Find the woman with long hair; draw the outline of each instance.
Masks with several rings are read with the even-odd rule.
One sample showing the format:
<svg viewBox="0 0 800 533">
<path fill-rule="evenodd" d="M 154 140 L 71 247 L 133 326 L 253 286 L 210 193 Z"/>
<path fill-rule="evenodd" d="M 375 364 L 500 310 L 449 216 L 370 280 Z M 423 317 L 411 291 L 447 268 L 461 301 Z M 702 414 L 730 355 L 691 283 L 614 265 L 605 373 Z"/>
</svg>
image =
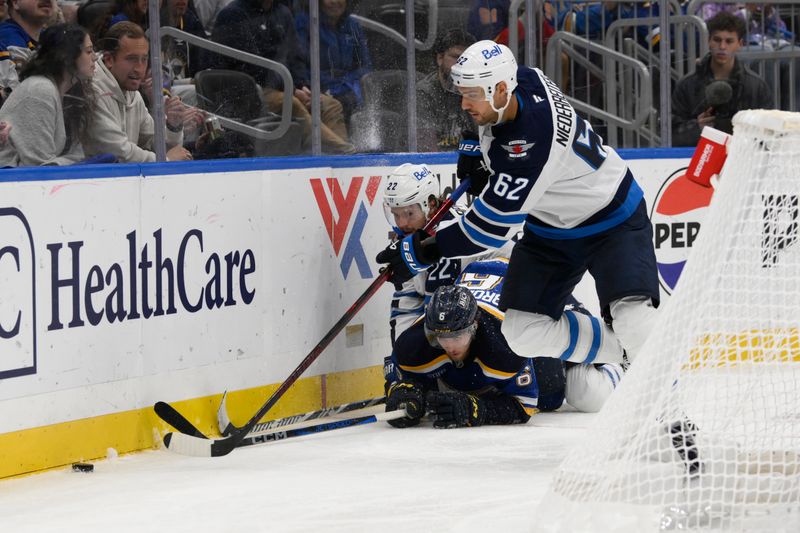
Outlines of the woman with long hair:
<svg viewBox="0 0 800 533">
<path fill-rule="evenodd" d="M 90 125 L 91 109 L 95 101 L 90 83 L 95 69 L 95 55 L 91 40 L 83 28 L 75 24 L 57 24 L 46 29 L 41 33 L 38 50 L 20 73 L 21 84 L 13 91 L 0 110 L 0 121 L 7 122 L 11 126 L 9 142 L 0 148 L 0 166 L 8 167 L 46 165 L 66 165 L 81 161 L 84 157 L 81 143 Z"/>
</svg>

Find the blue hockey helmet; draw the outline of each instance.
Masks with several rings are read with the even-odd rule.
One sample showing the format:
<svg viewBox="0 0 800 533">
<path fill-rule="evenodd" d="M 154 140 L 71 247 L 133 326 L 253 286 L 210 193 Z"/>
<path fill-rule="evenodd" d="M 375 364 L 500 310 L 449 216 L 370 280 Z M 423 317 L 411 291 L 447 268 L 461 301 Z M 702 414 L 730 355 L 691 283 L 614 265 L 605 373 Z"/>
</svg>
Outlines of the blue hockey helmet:
<svg viewBox="0 0 800 533">
<path fill-rule="evenodd" d="M 424 328 L 426 336 L 432 345 L 437 345 L 436 338 L 458 337 L 466 333 L 473 335 L 477 329 L 476 319 L 478 311 L 477 303 L 471 292 L 466 287 L 455 285 L 441 286 L 435 291 L 426 309 Z"/>
</svg>

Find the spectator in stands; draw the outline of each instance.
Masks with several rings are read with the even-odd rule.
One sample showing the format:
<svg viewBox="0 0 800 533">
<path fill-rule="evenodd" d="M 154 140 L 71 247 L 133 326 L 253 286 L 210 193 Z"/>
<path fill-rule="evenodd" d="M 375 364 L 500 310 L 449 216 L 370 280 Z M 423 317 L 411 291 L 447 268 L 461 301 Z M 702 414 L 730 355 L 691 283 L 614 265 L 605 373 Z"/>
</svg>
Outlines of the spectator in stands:
<svg viewBox="0 0 800 533">
<path fill-rule="evenodd" d="M 304 135 L 304 149 L 310 147 L 311 137 L 311 122 L 310 117 L 311 95 L 307 80 L 303 77 L 305 70 L 300 52 L 294 18 L 291 12 L 285 5 L 268 0 L 233 0 L 218 16 L 212 36 L 213 41 L 281 63 L 287 67 L 292 75 L 294 87 L 293 98 L 293 116 L 302 122 Z M 355 151 L 348 139 L 341 102 L 323 93 L 321 97 L 322 118 L 321 133 L 323 150 L 334 153 L 351 153 Z M 244 71 L 251 75 L 265 88 L 264 98 L 269 110 L 280 113 L 284 88 L 280 77 L 275 72 L 217 55 L 215 59 L 217 68 L 226 68 Z"/>
<path fill-rule="evenodd" d="M 112 153 L 122 162 L 155 162 L 155 154 L 152 150 L 154 123 L 138 90 L 146 73 L 149 53 L 149 43 L 142 28 L 132 22 L 124 21 L 112 26 L 101 43 L 102 57 L 97 62 L 97 70 L 93 83 L 97 96 L 92 125 L 85 148 L 87 155 L 102 153 Z M 191 153 L 182 146 L 184 120 L 187 110 L 178 97 L 165 97 L 165 108 L 167 125 L 166 140 L 168 148 L 167 161 L 174 161 L 191 159 Z"/>
<path fill-rule="evenodd" d="M 781 19 L 778 11 L 772 4 L 760 4 L 748 3 L 736 13 L 745 20 L 747 25 L 748 40 L 747 45 L 761 46 L 769 50 L 776 50 L 791 46 L 795 38 L 794 33 L 788 30 L 786 22 Z"/>
<path fill-rule="evenodd" d="M 0 22 L 2 22 L 8 19 L 8 8 L 6 0 L 0 0 Z"/>
<path fill-rule="evenodd" d="M 493 40 L 502 30 L 508 26 L 510 0 L 475 0 L 467 21 L 467 31 L 478 40 Z"/>
<path fill-rule="evenodd" d="M 795 34 L 789 30 L 785 21 L 781 19 L 779 11 L 771 4 L 760 4 L 748 3 L 735 13 L 746 21 L 747 29 L 747 38 L 744 48 L 749 51 L 756 51 L 760 53 L 767 53 L 775 51 L 796 51 L 795 44 Z M 779 102 L 775 103 L 782 109 L 790 109 L 792 104 L 790 88 L 794 84 L 795 110 L 800 103 L 800 76 L 793 74 L 800 66 L 800 62 L 796 57 L 782 58 L 753 58 L 749 64 L 756 71 L 764 78 L 773 93 L 778 95 Z"/>
<path fill-rule="evenodd" d="M 91 125 L 92 115 L 91 110 L 95 102 L 91 87 L 91 79 L 95 71 L 95 55 L 91 40 L 84 29 L 74 24 L 58 24 L 41 32 L 40 47 L 19 73 L 21 82 L 0 110 L 0 120 L 12 127 L 10 141 L 0 148 L 0 167 L 73 164 L 84 159 L 82 144 Z"/>
<path fill-rule="evenodd" d="M 208 35 L 211 35 L 218 16 L 222 9 L 229 4 L 233 0 L 194 0 L 193 3 L 194 10 Z"/>
<path fill-rule="evenodd" d="M 31 55 L 38 45 L 39 35 L 54 12 L 54 0 L 9 0 L 8 7 L 9 19 L 0 24 L 0 86 L 5 90 L 13 90 L 19 83 L 18 73 L 21 68 L 29 59 Z"/>
<path fill-rule="evenodd" d="M 148 18 L 147 13 L 149 0 L 117 0 L 114 7 L 111 10 L 112 15 L 109 24 L 109 28 L 119 22 L 128 21 L 135 23 L 145 30 L 148 28 Z"/>
<path fill-rule="evenodd" d="M 716 2 L 708 2 L 703 4 L 699 13 L 699 14 L 704 21 L 708 21 L 719 13 L 722 12 L 737 13 L 735 12 L 741 8 L 739 4 Z"/>
<path fill-rule="evenodd" d="M 346 0 L 320 0 L 320 58 L 321 91 L 333 96 L 342 104 L 345 117 L 349 119 L 354 110 L 363 104 L 362 91 L 360 81 L 361 77 L 372 69 L 365 35 L 360 25 L 350 14 Z M 300 47 L 304 51 L 306 69 L 310 68 L 309 50 L 310 36 L 310 19 L 307 12 L 297 14 L 296 25 Z M 310 80 L 310 74 L 307 69 L 303 77 Z"/>
<path fill-rule="evenodd" d="M 673 146 L 693 146 L 697 144 L 702 128 L 707 125 L 729 133 L 732 132 L 731 118 L 738 110 L 766 108 L 773 108 L 772 97 L 766 83 L 736 58 L 736 53 L 742 46 L 746 28 L 742 19 L 727 12 L 720 12 L 707 23 L 709 34 L 709 53 L 700 63 L 694 73 L 679 81 L 672 96 L 672 124 Z"/>
<path fill-rule="evenodd" d="M 471 116 L 461 108 L 461 98 L 452 88 L 450 74 L 451 68 L 466 48 L 475 42 L 475 38 L 470 34 L 460 29 L 451 29 L 437 38 L 432 49 L 435 55 L 436 70 L 419 81 L 417 85 L 418 147 L 421 152 L 454 150 L 457 146 L 463 130 L 477 130 Z"/>
<path fill-rule="evenodd" d="M 198 46 L 190 46 L 187 42 L 169 37 L 162 40 L 162 50 L 165 56 L 170 79 L 187 78 L 193 77 L 196 72 L 203 69 L 201 50 Z M 205 30 L 196 13 L 188 8 L 190 0 L 166 0 L 162 6 L 160 17 L 162 26 L 170 26 L 199 37 L 206 38 Z"/>
<path fill-rule="evenodd" d="M 91 37 L 97 43 L 102 42 L 106 32 L 116 23 L 124 21 L 129 21 L 138 25 L 146 31 L 148 28 L 149 20 L 147 13 L 149 2 L 148 0 L 114 0 L 105 14 L 97 18 L 92 27 L 88 28 Z M 160 5 L 163 0 L 160 0 Z"/>
</svg>

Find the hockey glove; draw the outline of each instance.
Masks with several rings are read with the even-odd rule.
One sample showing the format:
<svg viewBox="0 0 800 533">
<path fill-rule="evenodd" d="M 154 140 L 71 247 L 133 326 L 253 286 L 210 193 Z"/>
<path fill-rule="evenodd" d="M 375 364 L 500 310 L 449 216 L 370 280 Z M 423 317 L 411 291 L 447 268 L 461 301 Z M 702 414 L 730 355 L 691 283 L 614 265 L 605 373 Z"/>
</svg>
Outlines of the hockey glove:
<svg viewBox="0 0 800 533">
<path fill-rule="evenodd" d="M 462 139 L 459 145 L 459 155 L 457 165 L 457 177 L 461 182 L 468 177 L 472 179 L 468 192 L 474 196 L 478 196 L 485 187 L 488 182 L 491 173 L 485 163 L 480 148 L 480 143 L 476 133 L 469 131 L 464 131 L 462 134 Z"/>
<path fill-rule="evenodd" d="M 434 428 L 445 428 L 468 427 L 484 425 L 504 425 L 528 422 L 531 415 L 527 413 L 518 400 L 510 396 L 502 395 L 495 397 L 483 398 L 461 392 L 429 392 L 426 398 L 429 413 L 434 415 Z"/>
<path fill-rule="evenodd" d="M 424 391 L 421 385 L 412 381 L 399 381 L 391 384 L 387 389 L 386 411 L 393 411 L 405 407 L 407 415 L 406 417 L 390 420 L 387 422 L 396 428 L 404 428 L 414 426 L 418 424 L 425 413 L 425 400 Z"/>
<path fill-rule="evenodd" d="M 476 396 L 460 392 L 438 392 L 430 391 L 426 398 L 429 412 L 434 415 L 434 428 L 451 428 L 479 426 L 483 424 L 486 416 L 484 402 Z"/>
<path fill-rule="evenodd" d="M 419 273 L 427 269 L 442 257 L 436 244 L 435 237 L 429 237 L 422 229 L 414 233 L 394 242 L 376 256 L 377 263 L 388 264 L 391 270 L 389 280 L 397 286 L 407 281 Z"/>
</svg>

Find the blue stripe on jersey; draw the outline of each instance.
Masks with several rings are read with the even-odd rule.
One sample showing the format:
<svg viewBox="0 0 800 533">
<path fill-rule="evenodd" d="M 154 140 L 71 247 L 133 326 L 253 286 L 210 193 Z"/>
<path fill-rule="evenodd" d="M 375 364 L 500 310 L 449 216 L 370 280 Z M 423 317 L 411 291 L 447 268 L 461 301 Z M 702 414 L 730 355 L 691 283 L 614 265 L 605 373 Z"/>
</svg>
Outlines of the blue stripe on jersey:
<svg viewBox="0 0 800 533">
<path fill-rule="evenodd" d="M 569 323 L 570 337 L 569 347 L 563 352 L 559 358 L 565 361 L 569 359 L 573 353 L 577 344 L 579 332 L 579 327 L 577 319 L 572 311 L 564 311 Z"/>
<path fill-rule="evenodd" d="M 590 320 L 591 324 L 593 337 L 591 345 L 587 357 L 583 363 L 589 363 L 593 362 L 597 355 L 600 346 L 601 338 L 601 331 L 600 324 L 597 318 L 590 316 Z"/>
<path fill-rule="evenodd" d="M 489 237 L 479 231 L 465 218 L 460 219 L 464 230 L 469 236 L 469 237 L 480 245 L 489 248 L 501 248 L 507 241 L 507 239 L 502 240 Z"/>
<path fill-rule="evenodd" d="M 499 226 L 491 223 L 480 217 L 475 210 L 471 210 L 464 216 L 470 223 L 472 225 L 480 229 L 485 233 L 501 238 L 504 238 L 508 231 L 508 226 Z"/>
<path fill-rule="evenodd" d="M 395 318 L 402 315 L 419 315 L 423 313 L 424 306 L 420 306 L 415 308 L 399 310 L 400 309 L 392 309 L 390 316 L 391 318 Z"/>
<path fill-rule="evenodd" d="M 474 200 L 472 206 L 476 212 L 484 218 L 488 220 L 502 224 L 512 225 L 523 223 L 527 215 L 524 213 L 509 215 L 511 214 L 499 214 L 489 208 L 480 197 L 479 197 Z"/>
<path fill-rule="evenodd" d="M 591 225 L 565 229 L 544 227 L 536 225 L 530 222 L 526 222 L 526 228 L 531 231 L 539 237 L 557 240 L 577 239 L 597 234 L 612 228 L 622 223 L 630 217 L 634 212 L 643 198 L 643 191 L 634 180 L 631 185 L 624 203 L 611 213 L 603 220 Z"/>
<path fill-rule="evenodd" d="M 393 297 L 397 298 L 404 297 L 417 296 L 421 296 L 416 290 L 412 290 L 412 291 L 399 292 L 395 292 L 393 296 Z"/>
<path fill-rule="evenodd" d="M 449 225 L 444 228 L 437 229 L 437 243 L 444 257 L 463 257 L 477 254 L 485 251 L 485 248 L 472 242 L 465 234 L 462 230 L 460 222 L 458 223 Z"/>
<path fill-rule="evenodd" d="M 603 372 L 607 374 L 611 381 L 614 388 L 616 388 L 617 384 L 618 384 L 619 376 L 617 372 L 615 371 L 610 370 L 607 366 L 608 365 L 604 365 L 600 366 L 600 368 Z"/>
</svg>

